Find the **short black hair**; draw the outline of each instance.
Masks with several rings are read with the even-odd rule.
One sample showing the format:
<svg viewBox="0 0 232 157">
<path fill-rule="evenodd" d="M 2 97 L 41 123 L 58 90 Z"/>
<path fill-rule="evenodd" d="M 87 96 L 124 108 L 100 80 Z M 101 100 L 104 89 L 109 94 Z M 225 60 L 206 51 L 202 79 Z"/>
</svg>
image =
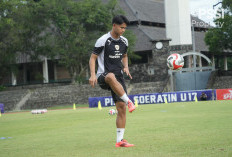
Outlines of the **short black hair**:
<svg viewBox="0 0 232 157">
<path fill-rule="evenodd" d="M 120 25 L 124 23 L 127 25 L 129 25 L 130 22 L 129 21 L 124 15 L 116 15 L 112 20 L 112 24 L 119 24 Z"/>
</svg>

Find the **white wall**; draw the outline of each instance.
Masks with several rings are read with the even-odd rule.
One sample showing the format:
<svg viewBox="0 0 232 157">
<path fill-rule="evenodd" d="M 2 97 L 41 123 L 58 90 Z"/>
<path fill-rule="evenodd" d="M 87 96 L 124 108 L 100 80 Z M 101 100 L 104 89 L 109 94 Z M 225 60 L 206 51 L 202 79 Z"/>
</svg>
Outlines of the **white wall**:
<svg viewBox="0 0 232 157">
<path fill-rule="evenodd" d="M 172 40 L 170 43 L 171 47 L 173 45 L 179 45 L 192 44 L 191 25 L 190 13 L 189 4 L 189 0 L 165 0 L 165 12 L 166 30 L 166 34 L 167 38 L 173 39 Z"/>
</svg>

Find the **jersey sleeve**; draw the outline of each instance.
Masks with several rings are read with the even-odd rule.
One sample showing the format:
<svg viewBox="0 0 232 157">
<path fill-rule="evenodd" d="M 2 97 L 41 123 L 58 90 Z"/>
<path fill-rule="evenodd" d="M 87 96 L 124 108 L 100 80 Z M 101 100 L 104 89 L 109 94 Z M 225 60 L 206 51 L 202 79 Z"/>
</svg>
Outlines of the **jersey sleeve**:
<svg viewBox="0 0 232 157">
<path fill-rule="evenodd" d="M 92 53 L 98 55 L 103 51 L 105 43 L 105 40 L 102 38 L 100 38 L 96 41 L 94 49 Z"/>
<path fill-rule="evenodd" d="M 126 51 L 125 49 L 124 54 L 127 54 L 128 48 L 128 40 L 124 37 L 122 37 L 122 41 L 124 42 L 126 46 Z"/>
<path fill-rule="evenodd" d="M 126 46 L 126 49 L 124 53 L 125 54 L 129 53 L 128 52 L 128 46 Z"/>
</svg>

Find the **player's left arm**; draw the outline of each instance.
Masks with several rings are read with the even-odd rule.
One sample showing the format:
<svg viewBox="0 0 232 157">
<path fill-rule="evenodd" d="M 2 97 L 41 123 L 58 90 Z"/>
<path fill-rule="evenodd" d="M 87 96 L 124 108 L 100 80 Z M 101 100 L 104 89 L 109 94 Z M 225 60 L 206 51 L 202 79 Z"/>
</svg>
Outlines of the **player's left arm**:
<svg viewBox="0 0 232 157">
<path fill-rule="evenodd" d="M 128 55 L 126 54 L 124 54 L 122 59 L 122 63 L 124 67 L 123 70 L 127 75 L 128 76 L 129 76 L 131 80 L 132 78 L 132 77 L 129 71 L 128 62 Z"/>
</svg>

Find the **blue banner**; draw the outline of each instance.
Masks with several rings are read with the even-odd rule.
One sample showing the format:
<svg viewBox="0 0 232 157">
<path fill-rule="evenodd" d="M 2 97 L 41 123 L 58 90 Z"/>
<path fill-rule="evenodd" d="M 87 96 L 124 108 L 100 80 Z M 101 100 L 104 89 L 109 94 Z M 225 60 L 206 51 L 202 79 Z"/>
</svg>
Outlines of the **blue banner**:
<svg viewBox="0 0 232 157">
<path fill-rule="evenodd" d="M 195 98 L 196 96 L 198 101 L 202 100 L 200 98 L 203 92 L 204 93 L 207 95 L 206 101 L 207 100 L 212 100 L 214 99 L 215 91 L 213 90 L 199 90 L 195 91 L 188 91 L 176 92 L 162 93 L 144 94 L 133 95 L 129 95 L 129 97 L 134 103 L 136 98 L 137 100 L 139 105 L 148 104 L 154 104 L 161 103 L 165 103 L 165 99 L 166 99 L 168 103 L 177 102 L 182 102 L 195 101 Z M 102 107 L 112 106 L 115 106 L 112 97 L 90 97 L 89 100 L 89 106 L 90 108 L 99 106 L 97 105 L 100 100 Z"/>
<path fill-rule="evenodd" d="M 0 103 L 0 112 L 3 113 L 4 113 L 4 104 Z"/>
</svg>

